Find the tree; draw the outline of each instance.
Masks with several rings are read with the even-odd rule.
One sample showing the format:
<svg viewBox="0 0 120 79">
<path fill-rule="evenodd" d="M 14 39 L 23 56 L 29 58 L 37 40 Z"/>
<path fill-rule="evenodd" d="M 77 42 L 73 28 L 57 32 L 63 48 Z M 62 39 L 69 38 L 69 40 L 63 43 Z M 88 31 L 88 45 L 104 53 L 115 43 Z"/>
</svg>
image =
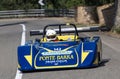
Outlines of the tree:
<svg viewBox="0 0 120 79">
<path fill-rule="evenodd" d="M 44 8 L 53 9 L 64 9 L 62 8 L 66 9 L 73 8 L 79 6 L 87 6 L 100 5 L 112 2 L 115 0 L 43 0 L 45 4 L 44 7 Z M 36 9 L 40 8 L 40 5 L 38 4 L 38 0 L 1 0 L 0 5 L 0 10 L 9 10 L 24 9 Z"/>
<path fill-rule="evenodd" d="M 120 27 L 120 1 L 118 0 L 116 0 L 115 3 L 117 11 L 117 12 L 115 23 L 115 27 L 114 25 L 115 28 Z"/>
</svg>

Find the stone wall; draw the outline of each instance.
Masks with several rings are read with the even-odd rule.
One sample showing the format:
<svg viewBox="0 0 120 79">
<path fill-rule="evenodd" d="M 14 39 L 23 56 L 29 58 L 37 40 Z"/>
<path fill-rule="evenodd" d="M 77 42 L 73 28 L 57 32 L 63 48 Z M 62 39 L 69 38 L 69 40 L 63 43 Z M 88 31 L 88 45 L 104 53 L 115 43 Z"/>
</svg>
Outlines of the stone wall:
<svg viewBox="0 0 120 79">
<path fill-rule="evenodd" d="M 89 7 L 81 7 L 81 6 L 77 8 L 77 19 L 76 17 L 77 23 L 84 24 L 96 24 L 97 23 L 97 19 L 96 16 L 97 18 L 96 11 L 95 13 L 96 7 L 95 6 L 91 7 L 87 6 Z"/>
<path fill-rule="evenodd" d="M 77 19 L 76 17 L 77 23 L 84 24 L 99 24 L 101 26 L 108 26 L 110 29 L 113 25 L 114 26 L 115 19 L 116 13 L 116 9 L 114 4 L 109 4 L 105 5 L 96 7 L 95 6 L 91 7 L 78 7 L 77 10 Z M 119 17 L 119 21 L 120 23 L 120 19 Z"/>
</svg>

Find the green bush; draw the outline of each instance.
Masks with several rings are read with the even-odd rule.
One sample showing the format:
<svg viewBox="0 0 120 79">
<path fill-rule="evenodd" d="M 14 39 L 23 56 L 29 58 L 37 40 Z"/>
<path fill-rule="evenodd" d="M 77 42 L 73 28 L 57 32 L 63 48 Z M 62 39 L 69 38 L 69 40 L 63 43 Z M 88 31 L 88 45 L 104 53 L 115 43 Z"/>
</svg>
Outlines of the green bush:
<svg viewBox="0 0 120 79">
<path fill-rule="evenodd" d="M 116 33 L 120 34 L 120 27 L 118 28 L 116 28 L 115 31 Z"/>
<path fill-rule="evenodd" d="M 51 6 L 55 9 L 64 8 L 68 8 L 66 9 L 70 8 L 73 8 L 79 6 L 97 6 L 106 4 L 111 3 L 112 3 L 116 0 L 44 0 L 47 5 L 44 6 L 46 6 L 53 5 Z M 48 6 L 48 8 L 49 8 L 49 7 Z"/>
</svg>

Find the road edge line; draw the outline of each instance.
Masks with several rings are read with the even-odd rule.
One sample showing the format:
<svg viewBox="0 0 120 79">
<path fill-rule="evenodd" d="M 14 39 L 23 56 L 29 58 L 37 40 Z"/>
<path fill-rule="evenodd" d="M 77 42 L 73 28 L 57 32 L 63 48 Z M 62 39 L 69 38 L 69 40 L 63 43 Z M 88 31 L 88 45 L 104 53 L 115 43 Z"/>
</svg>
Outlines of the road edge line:
<svg viewBox="0 0 120 79">
<path fill-rule="evenodd" d="M 25 45 L 25 42 L 26 38 L 25 40 L 26 30 L 26 26 L 24 24 L 20 24 L 22 27 L 23 32 L 22 30 L 21 42 L 21 45 Z M 17 69 L 17 70 L 16 74 L 15 79 L 22 79 L 22 77 L 23 75 L 21 71 Z"/>
</svg>

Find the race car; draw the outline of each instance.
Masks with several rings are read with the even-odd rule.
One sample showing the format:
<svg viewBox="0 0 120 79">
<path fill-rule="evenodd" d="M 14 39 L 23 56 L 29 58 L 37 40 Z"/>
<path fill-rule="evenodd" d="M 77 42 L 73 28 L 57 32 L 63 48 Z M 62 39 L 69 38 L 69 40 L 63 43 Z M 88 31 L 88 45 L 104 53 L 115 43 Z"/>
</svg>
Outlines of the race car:
<svg viewBox="0 0 120 79">
<path fill-rule="evenodd" d="M 34 36 L 35 35 L 42 35 L 42 37 L 34 40 L 28 41 L 26 41 L 25 45 L 18 46 L 18 69 L 21 71 L 28 71 L 52 69 L 56 69 L 71 68 L 87 68 L 99 66 L 102 60 L 102 47 L 101 40 L 99 36 L 87 37 L 80 37 L 78 33 L 80 30 L 74 25 L 76 24 L 53 24 L 45 26 L 43 30 L 34 31 L 36 30 L 34 30 L 30 31 L 30 35 Z M 59 41 L 53 42 L 46 41 L 46 30 L 50 28 L 50 27 L 54 28 L 58 28 L 59 29 L 55 29 L 57 33 L 57 38 L 58 36 Z M 66 26 L 65 27 L 65 28 L 62 27 Z M 72 40 L 67 40 L 70 39 Z M 68 28 L 69 27 L 71 28 Z"/>
</svg>

